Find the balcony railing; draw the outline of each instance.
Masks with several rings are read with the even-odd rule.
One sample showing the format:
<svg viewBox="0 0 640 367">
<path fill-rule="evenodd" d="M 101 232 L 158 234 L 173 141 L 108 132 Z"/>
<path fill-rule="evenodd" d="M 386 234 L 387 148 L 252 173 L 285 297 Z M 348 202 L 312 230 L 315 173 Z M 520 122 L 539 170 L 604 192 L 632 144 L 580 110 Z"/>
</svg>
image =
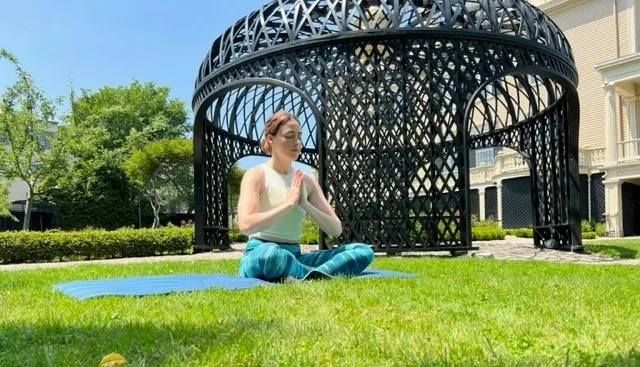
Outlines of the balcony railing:
<svg viewBox="0 0 640 367">
<path fill-rule="evenodd" d="M 498 154 L 496 157 L 496 166 L 495 164 L 496 173 L 504 172 L 508 172 L 528 170 L 529 167 L 524 159 L 518 154 L 512 153 L 514 154 Z"/>
<path fill-rule="evenodd" d="M 618 142 L 618 161 L 640 160 L 640 139 L 632 139 Z"/>
<path fill-rule="evenodd" d="M 484 184 L 493 182 L 495 176 L 504 175 L 527 175 L 529 172 L 529 167 L 525 160 L 516 152 L 503 152 L 496 155 L 495 160 L 495 164 L 491 166 L 487 166 L 475 167 L 470 169 L 470 181 L 472 185 Z M 579 148 L 579 165 L 582 167 L 594 167 L 605 163 L 605 148 Z"/>
</svg>

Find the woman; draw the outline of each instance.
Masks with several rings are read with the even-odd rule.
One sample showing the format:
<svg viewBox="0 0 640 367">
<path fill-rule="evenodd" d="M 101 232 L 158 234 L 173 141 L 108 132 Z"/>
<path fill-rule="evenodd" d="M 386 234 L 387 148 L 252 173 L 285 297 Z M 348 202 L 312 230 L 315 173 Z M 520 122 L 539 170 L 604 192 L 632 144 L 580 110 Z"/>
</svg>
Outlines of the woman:
<svg viewBox="0 0 640 367">
<path fill-rule="evenodd" d="M 326 234 L 338 237 L 342 231 L 342 223 L 328 202 L 316 180 L 298 170 L 294 172 L 291 163 L 298 158 L 301 152 L 301 138 L 300 125 L 294 116 L 280 110 L 272 116 L 266 124 L 261 144 L 262 150 L 271 157 L 268 162 L 248 170 L 244 175 L 242 180 L 238 205 L 238 223 L 240 231 L 249 237 L 240 265 L 240 276 L 258 278 L 270 281 L 292 281 L 341 275 L 352 276 L 360 273 L 373 261 L 373 251 L 365 244 L 351 244 L 342 246 L 336 249 L 320 251 L 302 255 L 299 244 L 304 217 L 307 213 Z"/>
</svg>

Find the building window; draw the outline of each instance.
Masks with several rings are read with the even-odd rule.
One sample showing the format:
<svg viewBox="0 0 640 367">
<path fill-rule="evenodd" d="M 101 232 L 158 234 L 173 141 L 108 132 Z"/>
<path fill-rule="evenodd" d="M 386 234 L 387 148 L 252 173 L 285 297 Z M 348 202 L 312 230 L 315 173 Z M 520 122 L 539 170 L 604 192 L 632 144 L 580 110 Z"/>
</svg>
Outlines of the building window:
<svg viewBox="0 0 640 367">
<path fill-rule="evenodd" d="M 495 161 L 495 157 L 494 150 L 493 148 L 488 148 L 484 149 L 480 149 L 475 151 L 476 158 L 475 162 L 475 166 L 490 166 L 494 165 Z"/>
</svg>

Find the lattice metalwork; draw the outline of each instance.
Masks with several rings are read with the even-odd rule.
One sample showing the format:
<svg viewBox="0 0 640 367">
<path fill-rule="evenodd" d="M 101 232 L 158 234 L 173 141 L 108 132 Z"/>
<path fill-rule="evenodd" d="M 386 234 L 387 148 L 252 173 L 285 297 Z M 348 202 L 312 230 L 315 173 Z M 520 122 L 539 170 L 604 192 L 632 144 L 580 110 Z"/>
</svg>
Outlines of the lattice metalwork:
<svg viewBox="0 0 640 367">
<path fill-rule="evenodd" d="M 588 185 L 589 187 L 588 179 L 588 175 L 584 174 L 579 175 L 580 189 L 579 187 L 580 193 L 580 216 L 581 220 L 590 220 L 589 215 L 589 192 Z"/>
<path fill-rule="evenodd" d="M 604 215 L 605 211 L 605 200 L 604 177 L 604 173 L 600 173 L 591 175 L 591 219 L 601 223 L 605 221 Z"/>
<path fill-rule="evenodd" d="M 466 112 L 469 144 L 473 149 L 484 148 L 499 145 L 519 151 L 530 167 L 531 202 L 533 209 L 534 243 L 541 247 L 546 240 L 555 240 L 561 248 L 581 250 L 579 180 L 577 161 L 577 117 L 578 105 L 576 92 L 559 81 L 527 68 L 522 68 L 518 71 L 507 74 L 484 83 L 474 94 Z M 518 217 L 512 226 L 524 224 L 524 217 Z"/>
<path fill-rule="evenodd" d="M 485 189 L 485 218 L 489 219 L 498 220 L 497 201 L 497 187 L 489 187 Z"/>
<path fill-rule="evenodd" d="M 531 227 L 533 223 L 533 208 L 531 198 L 531 177 L 520 177 L 512 179 L 503 180 L 502 185 L 502 226 L 505 228 L 522 228 Z"/>
<path fill-rule="evenodd" d="M 640 186 L 629 182 L 625 182 L 621 184 L 622 208 L 622 224 L 623 236 L 636 236 L 640 235 Z"/>
<path fill-rule="evenodd" d="M 340 242 L 358 241 L 372 243 L 380 251 L 463 250 L 472 248 L 470 232 L 469 149 L 506 145 L 521 152 L 530 161 L 536 208 L 536 243 L 553 238 L 567 247 L 580 247 L 577 198 L 577 133 L 578 127 L 577 76 L 569 45 L 555 24 L 539 10 L 522 0 L 276 0 L 240 20 L 215 41 L 200 68 L 194 94 L 196 163 L 196 249 L 201 250 L 228 247 L 226 179 L 230 166 L 243 156 L 260 154 L 258 144 L 264 123 L 273 111 L 283 109 L 298 115 L 305 135 L 301 161 L 320 169 L 320 184 L 330 197 L 344 225 Z"/>
<path fill-rule="evenodd" d="M 476 189 L 472 190 L 470 190 L 470 198 L 469 202 L 470 206 L 470 211 L 471 215 L 476 217 L 479 221 L 480 217 L 480 204 L 479 191 Z"/>
</svg>

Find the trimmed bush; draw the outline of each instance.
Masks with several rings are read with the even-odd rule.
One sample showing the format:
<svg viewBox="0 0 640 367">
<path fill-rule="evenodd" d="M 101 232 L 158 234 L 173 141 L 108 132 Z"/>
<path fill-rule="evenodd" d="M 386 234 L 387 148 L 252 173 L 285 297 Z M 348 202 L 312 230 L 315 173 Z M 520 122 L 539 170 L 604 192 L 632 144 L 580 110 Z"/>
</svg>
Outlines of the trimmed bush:
<svg viewBox="0 0 640 367">
<path fill-rule="evenodd" d="M 314 222 L 307 216 L 304 220 L 303 225 L 302 236 L 301 234 L 300 244 L 319 244 L 319 226 Z"/>
<path fill-rule="evenodd" d="M 473 218 L 472 219 L 472 240 L 488 241 L 493 240 L 501 240 L 505 238 L 506 232 L 502 229 L 500 225 L 497 221 L 490 219 L 483 221 L 479 221 Z"/>
<path fill-rule="evenodd" d="M 493 220 L 479 221 L 472 219 L 472 240 L 480 240 L 484 241 L 497 240 L 501 240 L 505 238 L 505 231 L 500 226 L 498 222 Z M 443 222 L 438 222 L 438 231 L 443 232 L 444 232 L 444 240 L 451 240 L 452 236 L 450 231 L 443 231 L 447 228 Z M 415 233 L 412 235 L 414 242 L 416 237 L 416 233 L 420 233 L 422 226 L 420 222 L 416 220 L 415 227 Z M 456 233 L 456 239 L 460 239 L 460 233 Z M 451 232 L 456 228 L 452 223 L 451 228 Z"/>
<path fill-rule="evenodd" d="M 515 229 L 507 229 L 505 230 L 507 235 L 516 236 L 516 237 L 525 238 L 533 238 L 533 229 L 531 228 L 519 228 Z"/>
<path fill-rule="evenodd" d="M 584 239 L 590 239 L 591 234 L 588 234 L 586 238 L 584 234 L 592 232 L 598 237 L 602 237 L 606 236 L 606 227 L 604 223 L 597 222 L 592 220 L 592 221 L 583 220 L 581 223 L 581 229 Z"/>
<path fill-rule="evenodd" d="M 505 238 L 505 232 L 502 228 L 489 226 L 483 227 L 472 227 L 472 240 L 488 241 L 493 240 L 501 240 Z"/>
<path fill-rule="evenodd" d="M 486 227 L 497 228 L 501 228 L 501 226 L 498 221 L 497 221 L 493 219 L 487 219 L 483 221 L 475 220 L 473 215 L 472 217 L 472 227 Z"/>
<path fill-rule="evenodd" d="M 510 235 L 522 238 L 533 238 L 533 229 L 529 228 L 520 228 L 518 229 L 509 229 L 505 230 L 507 235 Z M 588 231 L 582 231 L 582 239 L 594 239 L 599 235 L 594 231 L 590 230 Z M 583 229 L 586 228 L 583 221 L 582 225 Z"/>
<path fill-rule="evenodd" d="M 301 233 L 300 244 L 318 244 L 319 240 L 319 229 L 318 225 L 313 222 L 309 217 L 305 217 L 303 224 L 302 235 Z M 229 233 L 231 242 L 244 242 L 248 241 L 248 236 L 241 233 L 235 224 Z"/>
<path fill-rule="evenodd" d="M 190 253 L 193 247 L 194 239 L 193 228 L 167 228 L 157 229 L 122 229 L 113 231 L 97 230 L 92 230 L 68 232 L 57 231 L 39 232 L 0 232 L 0 262 L 5 263 L 36 262 L 94 259 L 147 256 L 170 254 L 181 254 Z"/>
<path fill-rule="evenodd" d="M 599 237 L 603 237 L 606 236 L 606 228 L 605 223 L 598 223 L 596 222 L 594 227 L 594 231 L 595 231 L 597 236 Z"/>
<path fill-rule="evenodd" d="M 232 243 L 239 242 L 247 242 L 248 240 L 248 236 L 240 232 L 240 231 L 237 226 L 234 226 L 229 233 L 230 240 Z"/>
<path fill-rule="evenodd" d="M 581 231 L 582 233 L 594 231 L 591 223 L 590 222 L 586 220 L 582 220 L 581 223 Z"/>
</svg>

